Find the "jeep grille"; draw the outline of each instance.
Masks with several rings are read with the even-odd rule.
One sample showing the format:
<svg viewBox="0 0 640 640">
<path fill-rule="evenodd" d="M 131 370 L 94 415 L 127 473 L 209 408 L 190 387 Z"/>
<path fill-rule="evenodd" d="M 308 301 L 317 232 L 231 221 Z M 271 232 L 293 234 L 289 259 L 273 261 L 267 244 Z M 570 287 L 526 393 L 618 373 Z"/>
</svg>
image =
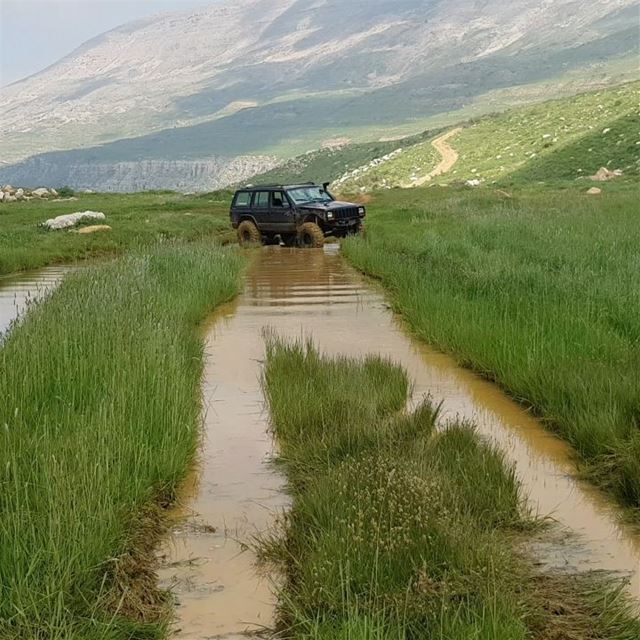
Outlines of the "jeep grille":
<svg viewBox="0 0 640 640">
<path fill-rule="evenodd" d="M 343 219 L 358 218 L 358 207 L 343 207 L 339 208 L 330 210 L 334 215 L 335 219 Z"/>
</svg>

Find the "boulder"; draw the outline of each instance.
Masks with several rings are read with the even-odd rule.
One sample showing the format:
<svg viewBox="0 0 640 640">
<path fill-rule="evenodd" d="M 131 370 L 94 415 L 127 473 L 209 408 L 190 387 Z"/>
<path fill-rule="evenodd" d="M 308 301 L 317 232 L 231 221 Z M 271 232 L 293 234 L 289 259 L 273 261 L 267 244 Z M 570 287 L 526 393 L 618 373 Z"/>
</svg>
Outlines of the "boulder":
<svg viewBox="0 0 640 640">
<path fill-rule="evenodd" d="M 481 180 L 477 179 L 470 179 L 472 180 L 467 180 L 465 183 L 466 186 L 471 187 L 477 187 L 481 185 Z"/>
<path fill-rule="evenodd" d="M 15 197 L 19 200 L 23 200 L 25 196 L 25 194 L 24 189 L 20 188 L 18 188 L 15 193 Z"/>
<path fill-rule="evenodd" d="M 59 194 L 58 193 L 54 188 L 50 188 L 49 191 L 50 195 L 53 197 L 58 197 Z"/>
<path fill-rule="evenodd" d="M 13 202 L 17 201 L 17 198 L 13 195 L 9 193 L 5 192 L 4 201 L 5 202 Z"/>
<path fill-rule="evenodd" d="M 2 189 L 3 192 L 12 195 L 14 194 L 16 190 L 9 184 L 7 185 L 5 185 Z"/>
<path fill-rule="evenodd" d="M 86 211 L 63 215 L 46 221 L 41 225 L 50 230 L 57 230 L 69 228 L 74 226 L 83 220 L 104 221 L 106 218 L 105 214 L 101 212 Z"/>
<path fill-rule="evenodd" d="M 4 192 L 0 190 L 0 202 L 3 202 L 4 200 L 5 194 Z"/>
<path fill-rule="evenodd" d="M 32 195 L 37 197 L 44 198 L 48 197 L 50 194 L 47 188 L 39 188 L 32 191 Z"/>
<path fill-rule="evenodd" d="M 602 182 L 610 180 L 621 175 L 623 171 L 619 170 L 612 171 L 605 167 L 601 167 L 596 174 L 595 174 L 589 178 L 594 181 L 598 181 Z"/>
<path fill-rule="evenodd" d="M 588 195 L 598 195 L 602 194 L 602 190 L 601 189 L 596 187 L 591 187 L 587 192 Z"/>
</svg>

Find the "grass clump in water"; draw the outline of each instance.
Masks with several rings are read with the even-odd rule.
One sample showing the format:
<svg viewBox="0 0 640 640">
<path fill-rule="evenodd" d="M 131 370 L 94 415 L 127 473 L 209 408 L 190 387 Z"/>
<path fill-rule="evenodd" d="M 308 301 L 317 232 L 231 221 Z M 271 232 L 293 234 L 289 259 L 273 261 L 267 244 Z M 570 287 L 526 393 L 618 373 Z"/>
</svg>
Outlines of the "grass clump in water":
<svg viewBox="0 0 640 640">
<path fill-rule="evenodd" d="M 437 410 L 427 400 L 412 413 L 404 412 L 409 386 L 404 370 L 375 356 L 359 360 L 322 358 L 311 344 L 286 343 L 272 336 L 268 338 L 264 384 L 283 461 L 290 478 L 293 504 L 280 532 L 262 542 L 263 556 L 281 566 L 288 579 L 279 596 L 283 637 L 316 640 L 481 639 L 554 638 L 565 618 L 547 607 L 553 595 L 533 579 L 538 578 L 527 560 L 516 552 L 516 543 L 535 524 L 523 511 L 518 481 L 499 452 L 478 438 L 471 426 L 455 423 L 436 431 Z M 571 629 L 589 628 L 590 638 L 634 638 L 640 628 L 616 601 L 595 604 L 583 595 L 579 584 L 568 591 L 583 608 L 570 622 Z"/>
<path fill-rule="evenodd" d="M 241 260 L 234 252 L 201 246 L 167 247 L 69 275 L 56 292 L 29 312 L 5 337 L 0 354 L 0 638 L 83 639 L 160 638 L 167 620 L 165 597 L 156 590 L 152 565 L 154 546 L 163 527 L 162 507 L 170 503 L 197 450 L 201 415 L 199 395 L 203 347 L 193 327 L 216 305 L 236 295 Z"/>
</svg>

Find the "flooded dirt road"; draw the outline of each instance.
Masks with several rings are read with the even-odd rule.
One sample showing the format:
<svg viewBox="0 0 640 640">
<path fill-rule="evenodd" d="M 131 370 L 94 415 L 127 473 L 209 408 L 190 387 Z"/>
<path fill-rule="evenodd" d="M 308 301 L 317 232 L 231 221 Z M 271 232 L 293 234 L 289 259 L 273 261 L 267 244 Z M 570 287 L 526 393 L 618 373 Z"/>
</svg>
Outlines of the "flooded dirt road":
<svg viewBox="0 0 640 640">
<path fill-rule="evenodd" d="M 217 314 L 208 331 L 204 396 L 207 412 L 200 475 L 194 482 L 192 500 L 187 503 L 192 517 L 177 530 L 162 577 L 164 584 L 173 584 L 178 598 L 178 639 L 239 638 L 243 632 L 269 625 L 273 614 L 273 599 L 268 581 L 255 575 L 253 554 L 242 546 L 273 521 L 274 513 L 286 506 L 282 479 L 269 461 L 273 452 L 260 382 L 264 345 L 261 333 L 265 327 L 294 338 L 312 336 L 320 349 L 332 354 L 381 353 L 404 365 L 415 383 L 414 402 L 430 393 L 436 403 L 443 401 L 443 420 L 457 418 L 472 420 L 481 433 L 497 442 L 514 465 L 535 512 L 553 517 L 561 528 L 577 536 L 570 544 L 541 543 L 533 549 L 544 564 L 560 569 L 613 571 L 629 579 L 629 592 L 640 601 L 640 538 L 618 520 L 618 511 L 599 490 L 572 478 L 574 469 L 569 448 L 493 385 L 456 366 L 453 360 L 413 340 L 385 302 L 384 293 L 348 267 L 333 244 L 322 250 L 301 251 L 274 247 L 260 250 L 246 277 L 244 294 Z"/>
<path fill-rule="evenodd" d="M 64 275 L 69 270 L 69 266 L 53 266 L 37 270 L 5 276 L 0 276 L 0 334 L 6 331 L 11 323 L 25 308 L 29 301 L 36 300 L 57 286 Z"/>
</svg>

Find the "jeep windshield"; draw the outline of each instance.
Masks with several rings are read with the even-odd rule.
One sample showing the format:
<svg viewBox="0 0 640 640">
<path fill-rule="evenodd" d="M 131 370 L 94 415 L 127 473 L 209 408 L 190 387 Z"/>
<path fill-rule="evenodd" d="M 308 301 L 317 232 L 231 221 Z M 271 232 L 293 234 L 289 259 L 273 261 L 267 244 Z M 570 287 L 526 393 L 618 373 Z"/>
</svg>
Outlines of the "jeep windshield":
<svg viewBox="0 0 640 640">
<path fill-rule="evenodd" d="M 296 205 L 315 203 L 320 203 L 324 204 L 332 202 L 333 198 L 321 187 L 313 186 L 308 187 L 301 187 L 288 190 L 286 191 Z"/>
</svg>

